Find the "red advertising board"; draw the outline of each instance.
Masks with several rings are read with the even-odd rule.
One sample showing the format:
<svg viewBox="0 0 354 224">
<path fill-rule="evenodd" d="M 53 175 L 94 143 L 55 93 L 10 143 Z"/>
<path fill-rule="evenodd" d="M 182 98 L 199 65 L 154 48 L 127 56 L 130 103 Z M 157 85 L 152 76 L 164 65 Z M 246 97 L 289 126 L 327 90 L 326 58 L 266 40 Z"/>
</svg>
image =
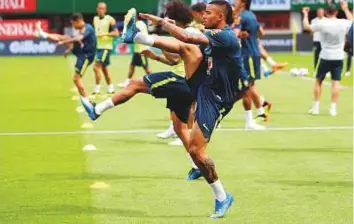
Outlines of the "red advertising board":
<svg viewBox="0 0 354 224">
<path fill-rule="evenodd" d="M 22 12 L 31 12 L 36 11 L 36 7 L 37 3 L 36 0 L 0 0 L 0 13 Z"/>
<path fill-rule="evenodd" d="M 48 20 L 38 19 L 28 19 L 24 20 L 4 20 L 0 21 L 0 39 L 30 39 L 34 38 L 35 30 L 36 32 L 36 23 L 37 21 L 41 21 L 43 30 L 47 32 L 48 30 L 48 24 L 49 26 Z"/>
</svg>

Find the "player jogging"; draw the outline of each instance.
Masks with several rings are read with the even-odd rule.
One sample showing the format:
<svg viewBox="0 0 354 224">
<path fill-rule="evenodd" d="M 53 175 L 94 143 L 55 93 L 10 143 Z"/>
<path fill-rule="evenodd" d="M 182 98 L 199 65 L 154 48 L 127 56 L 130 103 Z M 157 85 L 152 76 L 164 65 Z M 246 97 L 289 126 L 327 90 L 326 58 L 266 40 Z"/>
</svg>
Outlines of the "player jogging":
<svg viewBox="0 0 354 224">
<path fill-rule="evenodd" d="M 115 19 L 109 15 L 106 14 L 107 6 L 105 2 L 100 2 L 97 6 L 97 16 L 95 16 L 93 22 L 97 38 L 97 42 L 96 61 L 94 67 L 95 78 L 96 84 L 95 89 L 92 95 L 96 95 L 100 94 L 101 71 L 103 72 L 107 85 L 107 93 L 112 94 L 114 93 L 114 89 L 111 77 L 108 70 L 108 67 L 110 63 L 110 58 L 111 52 L 113 48 L 113 38 L 118 36 L 119 34 Z"/>
<path fill-rule="evenodd" d="M 337 115 L 337 104 L 339 95 L 341 75 L 343 67 L 345 38 L 352 24 L 352 20 L 340 19 L 336 18 L 338 12 L 335 6 L 331 5 L 325 10 L 327 18 L 324 19 L 315 24 L 310 25 L 309 22 L 308 16 L 310 9 L 307 7 L 303 8 L 303 12 L 304 16 L 303 21 L 303 26 L 306 31 L 313 32 L 320 32 L 321 44 L 322 49 L 320 55 L 320 60 L 316 76 L 316 79 L 314 89 L 314 99 L 313 106 L 309 113 L 313 115 L 318 115 L 320 112 L 320 100 L 322 89 L 322 83 L 328 72 L 331 72 L 332 86 L 332 90 L 331 103 L 329 113 L 332 117 Z"/>
<path fill-rule="evenodd" d="M 75 66 L 75 72 L 73 78 L 75 84 L 82 98 L 85 102 L 89 103 L 86 93 L 86 91 L 81 79 L 88 67 L 94 60 L 96 50 L 96 46 L 97 42 L 95 32 L 93 28 L 90 24 L 86 24 L 83 17 L 82 13 L 76 13 L 71 16 L 71 22 L 73 27 L 79 31 L 79 35 L 73 38 L 65 35 L 47 33 L 42 30 L 40 23 L 37 23 L 37 36 L 41 38 L 48 39 L 57 42 L 58 45 L 68 45 L 68 50 L 64 54 L 66 57 L 71 51 L 77 58 Z"/>
</svg>

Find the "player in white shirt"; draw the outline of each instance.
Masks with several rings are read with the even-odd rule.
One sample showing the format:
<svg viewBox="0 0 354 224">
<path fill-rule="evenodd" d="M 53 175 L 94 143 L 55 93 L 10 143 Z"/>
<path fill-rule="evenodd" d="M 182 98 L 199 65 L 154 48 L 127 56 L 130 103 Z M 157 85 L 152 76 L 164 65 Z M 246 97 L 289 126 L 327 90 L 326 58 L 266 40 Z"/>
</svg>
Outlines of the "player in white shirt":
<svg viewBox="0 0 354 224">
<path fill-rule="evenodd" d="M 318 65 L 319 55 L 321 51 L 320 34 L 320 32 L 316 31 L 317 32 L 313 32 L 313 44 L 315 48 L 314 57 L 314 67 L 316 70 L 317 63 Z M 317 8 L 317 17 L 312 20 L 311 21 L 311 25 L 315 25 L 316 24 L 320 21 L 325 18 L 325 13 L 323 8 L 319 8 L 318 10 Z"/>
<path fill-rule="evenodd" d="M 337 111 L 336 106 L 338 101 L 341 76 L 343 67 L 345 39 L 352 22 L 352 21 L 345 19 L 338 19 L 337 16 L 338 12 L 335 6 L 329 6 L 325 11 L 327 18 L 325 18 L 315 24 L 310 25 L 308 15 L 310 10 L 307 6 L 302 10 L 304 15 L 303 22 L 304 30 L 311 32 L 319 32 L 320 34 L 321 45 L 320 60 L 317 71 L 314 89 L 314 99 L 313 106 L 309 113 L 313 115 L 319 115 L 320 98 L 322 90 L 321 85 L 327 73 L 331 73 L 332 83 L 332 100 L 329 112 L 331 116 L 337 116 Z"/>
</svg>

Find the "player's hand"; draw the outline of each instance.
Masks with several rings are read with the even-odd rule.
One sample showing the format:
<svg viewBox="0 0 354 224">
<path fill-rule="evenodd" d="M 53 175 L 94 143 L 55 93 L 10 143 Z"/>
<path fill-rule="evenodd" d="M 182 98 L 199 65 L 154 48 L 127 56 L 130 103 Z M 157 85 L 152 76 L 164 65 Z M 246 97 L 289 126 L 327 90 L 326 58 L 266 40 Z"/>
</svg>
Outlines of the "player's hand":
<svg viewBox="0 0 354 224">
<path fill-rule="evenodd" d="M 244 39 L 250 37 L 249 33 L 246 31 L 240 31 L 239 34 L 239 38 Z"/>
<path fill-rule="evenodd" d="M 107 33 L 100 33 L 102 34 L 97 34 L 97 37 L 104 37 L 108 35 Z"/>
<path fill-rule="evenodd" d="M 302 13 L 305 15 L 308 15 L 310 11 L 310 8 L 309 7 L 305 7 L 302 9 Z"/>
<path fill-rule="evenodd" d="M 344 0 L 341 0 L 340 3 L 340 5 L 343 11 L 348 10 L 348 2 Z"/>
<path fill-rule="evenodd" d="M 153 60 L 157 60 L 157 56 L 153 51 L 149 49 L 146 49 L 142 51 L 141 50 L 140 54 L 146 56 L 146 57 L 151 59 Z"/>
<path fill-rule="evenodd" d="M 152 23 L 156 25 L 160 25 L 162 22 L 164 20 L 160 17 L 153 15 L 149 14 L 139 13 L 139 16 L 143 19 L 145 19 L 151 21 Z"/>
<path fill-rule="evenodd" d="M 64 56 L 65 58 L 70 54 L 71 50 L 69 49 L 64 52 Z"/>
<path fill-rule="evenodd" d="M 167 17 L 166 17 L 163 19 L 167 22 L 175 25 L 176 23 L 176 21 Z"/>
<path fill-rule="evenodd" d="M 57 44 L 59 46 L 64 44 L 64 42 L 62 41 L 58 41 Z"/>
</svg>

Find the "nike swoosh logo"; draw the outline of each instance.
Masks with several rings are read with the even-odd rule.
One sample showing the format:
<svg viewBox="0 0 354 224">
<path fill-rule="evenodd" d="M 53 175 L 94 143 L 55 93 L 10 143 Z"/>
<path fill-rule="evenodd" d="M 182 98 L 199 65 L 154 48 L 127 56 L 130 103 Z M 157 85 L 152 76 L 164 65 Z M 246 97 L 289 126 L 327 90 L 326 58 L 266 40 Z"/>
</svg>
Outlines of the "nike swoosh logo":
<svg viewBox="0 0 354 224">
<path fill-rule="evenodd" d="M 210 131 L 204 122 L 203 127 L 208 131 Z"/>
</svg>

